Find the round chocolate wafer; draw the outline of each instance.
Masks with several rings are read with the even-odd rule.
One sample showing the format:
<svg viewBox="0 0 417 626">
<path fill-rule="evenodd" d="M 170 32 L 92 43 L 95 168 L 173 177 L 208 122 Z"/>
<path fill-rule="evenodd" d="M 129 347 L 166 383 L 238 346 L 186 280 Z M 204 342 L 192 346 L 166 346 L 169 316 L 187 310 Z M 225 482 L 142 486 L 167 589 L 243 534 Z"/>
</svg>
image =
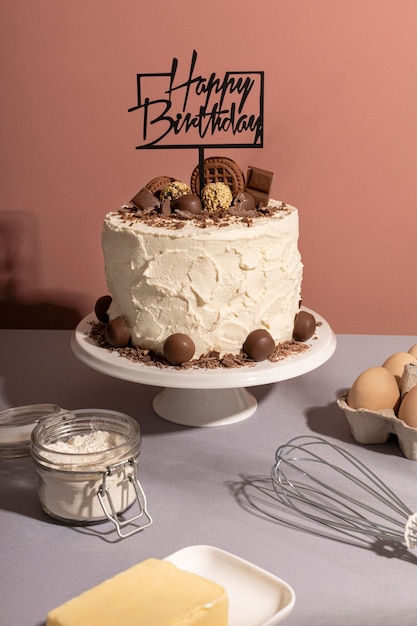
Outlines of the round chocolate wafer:
<svg viewBox="0 0 417 626">
<path fill-rule="evenodd" d="M 226 157 L 209 157 L 204 160 L 204 177 L 205 185 L 220 182 L 226 184 L 231 190 L 234 198 L 239 193 L 243 192 L 245 188 L 245 180 L 242 172 L 236 162 Z M 197 165 L 192 173 L 190 185 L 193 193 L 200 195 L 200 183 L 199 166 Z"/>
<path fill-rule="evenodd" d="M 153 194 L 159 197 L 159 194 L 166 186 L 175 181 L 175 179 L 167 176 L 159 176 L 154 178 L 146 184 L 146 188 Z"/>
</svg>

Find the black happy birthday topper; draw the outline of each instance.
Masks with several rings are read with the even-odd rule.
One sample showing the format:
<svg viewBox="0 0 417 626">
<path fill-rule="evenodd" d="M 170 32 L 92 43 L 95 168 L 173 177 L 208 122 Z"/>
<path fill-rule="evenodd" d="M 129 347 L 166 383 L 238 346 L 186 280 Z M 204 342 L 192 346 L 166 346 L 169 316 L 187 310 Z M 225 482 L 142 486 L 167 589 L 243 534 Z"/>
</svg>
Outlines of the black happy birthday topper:
<svg viewBox="0 0 417 626">
<path fill-rule="evenodd" d="M 263 148 L 263 140 L 264 73 L 260 71 L 256 72 L 226 72 L 222 77 L 213 72 L 207 78 L 196 72 L 197 52 L 193 51 L 190 68 L 183 79 L 180 75 L 178 59 L 173 59 L 170 73 L 137 74 L 137 89 L 138 101 L 136 106 L 129 108 L 129 112 L 135 112 L 140 115 L 140 123 L 142 127 L 142 141 L 135 149 L 176 148 L 198 148 L 200 152 L 200 161 L 204 148 Z M 223 143 L 222 137 L 228 140 Z"/>
</svg>

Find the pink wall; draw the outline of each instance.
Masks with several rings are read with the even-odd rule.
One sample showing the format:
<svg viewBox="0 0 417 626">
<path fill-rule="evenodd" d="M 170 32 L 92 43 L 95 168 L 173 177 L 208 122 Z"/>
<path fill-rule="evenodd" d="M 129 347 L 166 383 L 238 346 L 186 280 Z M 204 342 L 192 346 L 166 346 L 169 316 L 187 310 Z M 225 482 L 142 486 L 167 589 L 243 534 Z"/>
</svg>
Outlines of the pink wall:
<svg viewBox="0 0 417 626">
<path fill-rule="evenodd" d="M 173 56 L 188 64 L 193 48 L 198 51 L 201 71 L 264 70 L 266 83 L 265 106 L 265 148 L 257 150 L 226 151 L 245 171 L 249 163 L 276 172 L 272 196 L 296 205 L 300 212 L 300 246 L 305 266 L 302 302 L 322 314 L 338 333 L 416 334 L 415 256 L 417 225 L 417 3 L 413 0 L 241 0 L 213 0 L 209 3 L 182 0 L 142 2 L 138 0 L 43 0 L 39 2 L 3 0 L 0 7 L 2 60 L 1 75 L 2 105 L 2 183 L 0 193 L 0 318 L 3 326 L 69 326 L 92 309 L 96 298 L 106 292 L 100 244 L 101 225 L 104 214 L 132 197 L 148 180 L 162 173 L 187 181 L 198 159 L 196 151 L 137 151 L 136 118 L 126 111 L 136 103 L 136 73 L 168 71 Z"/>
</svg>

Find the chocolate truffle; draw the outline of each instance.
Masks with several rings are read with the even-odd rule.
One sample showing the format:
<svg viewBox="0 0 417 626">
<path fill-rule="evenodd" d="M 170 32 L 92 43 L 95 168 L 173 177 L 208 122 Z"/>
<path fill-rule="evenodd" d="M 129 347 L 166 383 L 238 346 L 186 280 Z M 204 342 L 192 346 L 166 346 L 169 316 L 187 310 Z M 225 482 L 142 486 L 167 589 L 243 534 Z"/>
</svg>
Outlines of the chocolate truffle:
<svg viewBox="0 0 417 626">
<path fill-rule="evenodd" d="M 211 214 L 213 214 L 229 209 L 233 199 L 232 193 L 229 187 L 225 183 L 219 182 L 206 184 L 201 193 L 201 200 L 204 207 Z"/>
<path fill-rule="evenodd" d="M 183 195 L 191 193 L 191 189 L 187 184 L 180 181 L 175 180 L 164 187 L 161 191 L 160 195 L 160 199 L 161 203 L 166 199 L 174 200 L 178 198 Z"/>
<path fill-rule="evenodd" d="M 98 320 L 103 323 L 108 323 L 109 320 L 108 311 L 112 301 L 112 297 L 110 295 L 106 295 L 101 297 L 96 301 L 95 308 L 95 314 Z"/>
<path fill-rule="evenodd" d="M 294 325 L 293 336 L 296 341 L 305 341 L 312 337 L 315 331 L 316 327 L 316 321 L 314 316 L 310 313 L 306 311 L 301 311 L 296 315 Z"/>
<path fill-rule="evenodd" d="M 246 354 L 255 361 L 262 361 L 268 359 L 275 349 L 275 343 L 269 332 L 264 329 L 258 329 L 251 332 L 247 337 L 243 346 L 243 349 Z"/>
<path fill-rule="evenodd" d="M 171 202 L 171 209 L 176 210 L 185 211 L 192 214 L 197 214 L 201 212 L 202 208 L 201 199 L 195 194 L 189 193 L 183 195 L 176 199 Z"/>
<path fill-rule="evenodd" d="M 249 211 L 253 211 L 256 209 L 256 205 L 255 200 L 252 194 L 246 191 L 244 192 L 240 192 L 236 197 L 234 201 L 234 206 L 236 210 L 244 212 Z"/>
<path fill-rule="evenodd" d="M 193 358 L 195 351 L 195 347 L 194 343 L 190 337 L 182 333 L 176 333 L 171 335 L 165 340 L 163 348 L 163 355 L 170 365 L 179 365 L 189 361 Z"/>
<path fill-rule="evenodd" d="M 125 347 L 129 344 L 130 338 L 130 333 L 129 328 L 127 324 L 124 319 L 120 317 L 116 317 L 107 324 L 105 328 L 105 336 L 108 343 L 113 347 L 117 348 L 121 348 Z"/>
</svg>

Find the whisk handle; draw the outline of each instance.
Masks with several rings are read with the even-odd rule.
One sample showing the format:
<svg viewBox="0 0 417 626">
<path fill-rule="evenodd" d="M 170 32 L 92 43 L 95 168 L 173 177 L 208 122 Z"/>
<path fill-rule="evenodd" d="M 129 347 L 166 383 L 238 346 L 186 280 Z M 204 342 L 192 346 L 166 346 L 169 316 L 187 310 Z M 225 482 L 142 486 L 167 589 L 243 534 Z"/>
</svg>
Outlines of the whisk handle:
<svg viewBox="0 0 417 626">
<path fill-rule="evenodd" d="M 406 523 L 405 528 L 404 534 L 405 542 L 408 548 L 412 549 L 417 547 L 417 512 L 408 517 L 408 519 Z"/>
</svg>

